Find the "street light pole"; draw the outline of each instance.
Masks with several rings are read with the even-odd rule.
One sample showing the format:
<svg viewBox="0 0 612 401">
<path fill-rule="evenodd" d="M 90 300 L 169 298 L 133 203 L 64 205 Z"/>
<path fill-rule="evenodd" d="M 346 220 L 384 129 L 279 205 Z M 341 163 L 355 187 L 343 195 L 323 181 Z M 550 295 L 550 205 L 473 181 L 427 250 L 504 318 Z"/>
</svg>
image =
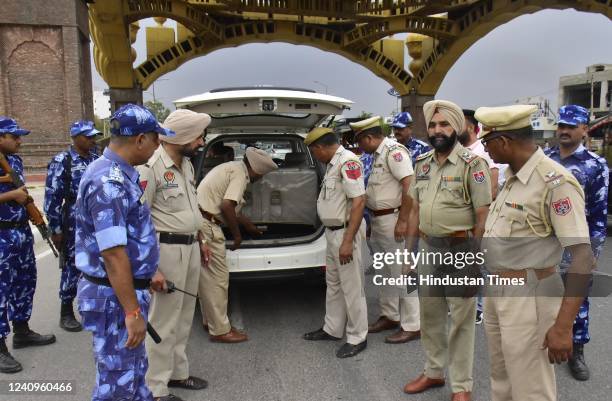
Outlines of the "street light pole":
<svg viewBox="0 0 612 401">
<path fill-rule="evenodd" d="M 317 80 L 313 81 L 313 82 L 322 86 L 325 88 L 325 94 L 328 94 L 328 85 L 325 84 L 319 81 L 315 81 Z"/>
<path fill-rule="evenodd" d="M 155 82 L 162 81 L 167 81 L 170 79 L 160 79 L 162 78 L 158 79 L 152 83 L 152 92 L 153 102 L 156 103 L 155 86 Z"/>
</svg>

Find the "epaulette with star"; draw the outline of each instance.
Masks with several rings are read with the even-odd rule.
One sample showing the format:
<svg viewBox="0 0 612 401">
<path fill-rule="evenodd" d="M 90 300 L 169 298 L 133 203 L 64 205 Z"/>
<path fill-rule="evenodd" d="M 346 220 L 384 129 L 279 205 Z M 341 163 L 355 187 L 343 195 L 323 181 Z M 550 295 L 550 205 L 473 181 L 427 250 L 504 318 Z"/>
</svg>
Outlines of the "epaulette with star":
<svg viewBox="0 0 612 401">
<path fill-rule="evenodd" d="M 466 162 L 468 164 L 472 163 L 473 162 L 478 159 L 478 156 L 474 153 L 467 149 L 465 149 L 458 153 L 460 158 Z"/>
<path fill-rule="evenodd" d="M 428 151 L 417 156 L 415 161 L 421 161 L 432 156 L 434 152 L 434 149 L 432 149 Z"/>
<path fill-rule="evenodd" d="M 120 167 L 117 163 L 113 163 L 110 168 L 108 177 L 108 181 L 113 181 L 119 183 L 123 183 L 124 181 L 124 176 L 123 172 Z"/>
</svg>

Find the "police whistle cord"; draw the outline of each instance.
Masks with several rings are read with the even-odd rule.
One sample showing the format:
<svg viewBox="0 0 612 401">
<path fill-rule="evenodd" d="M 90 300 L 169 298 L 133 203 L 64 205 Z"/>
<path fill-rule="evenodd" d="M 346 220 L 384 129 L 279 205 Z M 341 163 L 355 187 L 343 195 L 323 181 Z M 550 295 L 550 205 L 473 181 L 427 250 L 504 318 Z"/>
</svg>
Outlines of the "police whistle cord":
<svg viewBox="0 0 612 401">
<path fill-rule="evenodd" d="M 41 212 L 35 205 L 31 196 L 28 196 L 27 201 L 24 205 L 30 221 L 39 231 L 43 239 L 47 242 L 55 257 L 59 257 L 58 251 L 52 241 L 51 241 L 47 225 Z M 14 171 L 8 162 L 4 154 L 0 153 L 0 168 L 6 173 L 4 176 L 0 176 L 0 183 L 8 183 L 13 185 L 17 189 L 24 187 L 25 184 L 17 172 Z M 28 192 L 24 189 L 26 193 Z"/>
<path fill-rule="evenodd" d="M 198 299 L 200 298 L 196 295 L 185 291 L 176 287 L 174 283 L 172 281 L 166 280 L 167 292 L 167 293 L 171 293 L 175 291 L 178 291 L 190 296 L 194 297 L 194 298 Z"/>
</svg>

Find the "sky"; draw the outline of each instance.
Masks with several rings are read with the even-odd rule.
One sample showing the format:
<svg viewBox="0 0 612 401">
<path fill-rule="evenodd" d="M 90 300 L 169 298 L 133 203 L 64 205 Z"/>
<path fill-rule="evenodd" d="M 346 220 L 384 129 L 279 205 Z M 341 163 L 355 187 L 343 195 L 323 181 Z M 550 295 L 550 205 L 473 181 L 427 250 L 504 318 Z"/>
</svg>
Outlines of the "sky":
<svg viewBox="0 0 612 401">
<path fill-rule="evenodd" d="M 464 108 L 512 104 L 516 99 L 531 96 L 543 96 L 550 100 L 553 107 L 557 106 L 559 76 L 584 73 L 587 66 L 598 63 L 612 63 L 612 21 L 603 15 L 564 10 L 544 10 L 537 13 L 524 15 L 496 28 L 466 51 L 448 72 L 435 97 L 454 101 Z M 386 93 L 391 85 L 365 68 L 333 53 L 328 53 L 312 47 L 282 43 L 250 44 L 216 51 L 208 55 L 191 60 L 172 72 L 161 77 L 155 84 L 155 97 L 173 111 L 172 101 L 183 97 L 206 92 L 212 89 L 224 87 L 258 85 L 269 85 L 307 88 L 350 99 L 356 104 L 344 116 L 355 116 L 364 111 L 385 116 L 392 114 L 397 106 L 396 99 Z M 145 60 L 145 27 L 155 25 L 153 19 L 142 21 L 135 47 L 138 54 L 135 67 Z M 93 68 L 93 89 L 105 89 L 107 85 Z M 145 101 L 153 98 L 150 87 L 144 94 Z M 395 35 L 396 40 L 406 35 Z"/>
</svg>

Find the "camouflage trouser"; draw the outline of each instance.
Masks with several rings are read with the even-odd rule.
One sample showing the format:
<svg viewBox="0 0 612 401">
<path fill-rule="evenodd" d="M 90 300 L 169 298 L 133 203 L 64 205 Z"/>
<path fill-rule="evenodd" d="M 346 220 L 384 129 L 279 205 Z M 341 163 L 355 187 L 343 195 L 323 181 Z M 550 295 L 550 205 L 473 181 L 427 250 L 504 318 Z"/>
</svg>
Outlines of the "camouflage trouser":
<svg viewBox="0 0 612 401">
<path fill-rule="evenodd" d="M 59 293 L 60 300 L 64 303 L 72 303 L 75 297 L 76 297 L 78 281 L 81 275 L 80 271 L 76 268 L 75 261 L 75 244 L 74 231 L 69 231 L 67 234 L 65 249 L 65 253 L 61 274 Z"/>
<path fill-rule="evenodd" d="M 19 229 L 6 229 L 0 230 L 0 337 L 5 338 L 10 332 L 9 321 L 28 322 L 31 316 L 37 274 L 33 246 L 34 242 L 30 227 Z"/>
<path fill-rule="evenodd" d="M 586 297 L 583 302 L 575 319 L 573 327 L 573 342 L 577 344 L 586 344 L 590 341 L 589 328 L 589 307 L 590 305 L 588 296 Z"/>
<path fill-rule="evenodd" d="M 145 382 L 145 374 L 148 368 L 148 363 L 144 344 L 144 340 L 136 349 L 129 349 L 124 346 L 128 336 L 125 324 L 125 314 L 112 288 L 100 286 L 81 279 L 78 285 L 79 298 L 78 302 L 83 325 L 86 330 L 92 331 L 93 337 L 93 348 L 96 365 L 96 383 L 92 395 L 92 401 L 152 401 L 153 397 Z M 144 319 L 146 320 L 150 298 L 147 290 L 136 290 L 137 296 Z"/>
<path fill-rule="evenodd" d="M 586 344 L 590 341 L 589 328 L 589 309 L 590 305 L 589 298 L 585 296 L 585 298 L 574 321 L 573 328 L 573 342 L 576 344 Z M 566 277 L 566 268 L 562 270 L 562 277 L 565 281 Z M 592 278 L 589 287 L 589 294 L 593 284 Z"/>
</svg>

